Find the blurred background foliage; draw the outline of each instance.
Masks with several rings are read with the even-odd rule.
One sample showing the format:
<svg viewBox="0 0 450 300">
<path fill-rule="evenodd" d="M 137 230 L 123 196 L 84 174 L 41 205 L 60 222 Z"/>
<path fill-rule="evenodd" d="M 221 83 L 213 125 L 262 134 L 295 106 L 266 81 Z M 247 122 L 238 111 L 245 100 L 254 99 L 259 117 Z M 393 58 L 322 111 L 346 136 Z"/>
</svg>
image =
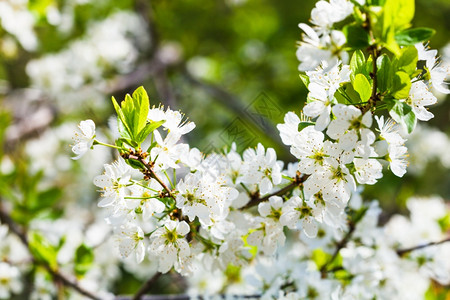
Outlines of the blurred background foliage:
<svg viewBox="0 0 450 300">
<path fill-rule="evenodd" d="M 254 146 L 260 141 L 267 146 L 274 147 L 283 161 L 293 161 L 287 150 L 281 144 L 275 126 L 282 121 L 285 111 L 299 112 L 306 98 L 307 90 L 298 77 L 296 51 L 296 43 L 300 38 L 299 22 L 307 22 L 316 0 L 291 1 L 271 0 L 222 0 L 218 1 L 200 0 L 114 1 L 101 0 L 95 1 L 30 0 L 27 7 L 37 19 L 35 30 L 40 45 L 33 51 L 26 51 L 17 44 L 17 51 L 9 51 L 4 39 L 1 58 L 0 75 L 3 90 L 9 94 L 13 89 L 29 87 L 30 81 L 26 71 L 26 65 L 30 60 L 63 50 L 76 40 L 83 37 L 92 25 L 119 11 L 134 11 L 147 21 L 150 29 L 150 49 L 140 52 L 134 68 L 148 62 L 156 50 L 163 48 L 175 62 L 159 73 L 157 77 L 164 77 L 163 84 L 150 74 L 122 88 L 112 90 L 118 99 L 142 83 L 148 90 L 154 104 L 162 103 L 183 111 L 197 126 L 195 133 L 188 136 L 191 144 L 206 152 L 221 148 L 231 140 L 237 142 L 237 147 Z M 382 203 L 393 210 L 412 194 L 440 194 L 446 198 L 450 197 L 450 174 L 437 163 L 432 163 L 421 176 L 398 178 L 389 174 L 375 187 L 366 189 L 367 198 L 379 198 Z M 414 25 L 435 28 L 437 33 L 430 43 L 430 47 L 439 49 L 447 44 L 450 25 L 450 2 L 446 0 L 417 0 Z M 52 124 L 61 123 L 66 117 L 74 120 L 92 118 L 97 122 L 103 123 L 112 113 L 108 93 L 102 90 L 104 96 L 93 100 L 102 104 L 95 106 L 84 101 L 82 106 L 73 106 L 59 110 Z M 442 100 L 435 117 L 429 124 L 448 132 L 449 111 L 450 103 Z M 72 27 L 62 29 L 63 21 L 54 20 L 50 8 L 54 8 L 63 13 L 71 9 Z M 129 74 L 136 70 L 110 70 L 104 74 L 105 79 L 123 73 Z M 9 35 L 6 31 L 0 29 L 0 36 L 4 38 Z M 62 93 L 51 97 L 65 97 Z"/>
<path fill-rule="evenodd" d="M 282 122 L 285 112 L 292 111 L 299 113 L 306 99 L 307 91 L 299 78 L 296 44 L 301 34 L 298 23 L 307 22 L 316 0 L 289 1 L 285 0 L 135 0 L 34 0 L 24 1 L 13 1 L 19 10 L 25 6 L 34 18 L 33 31 L 36 35 L 37 46 L 28 48 L 6 29 L 6 16 L 0 12 L 2 23 L 0 30 L 0 98 L 1 104 L 0 131 L 7 131 L 3 149 L 17 166 L 16 171 L 23 176 L 30 172 L 26 165 L 34 160 L 26 156 L 28 140 L 44 135 L 47 128 L 55 128 L 69 121 L 76 123 L 90 117 L 100 126 L 106 126 L 114 110 L 109 99 L 113 95 L 119 100 L 142 84 L 148 90 L 153 105 L 163 104 L 182 111 L 198 126 L 188 137 L 190 145 L 206 152 L 217 151 L 234 141 L 239 150 L 262 143 L 277 150 L 280 159 L 286 162 L 294 161 L 288 149 L 282 145 L 275 125 Z M 430 162 L 423 171 L 397 178 L 389 172 L 373 187 L 368 187 L 364 192 L 366 199 L 379 199 L 388 215 L 404 209 L 405 200 L 412 195 L 438 194 L 446 199 L 450 199 L 450 172 L 436 160 Z M 83 53 L 73 46 L 90 35 L 93 45 L 100 42 L 93 32 L 96 25 L 123 10 L 139 16 L 142 23 L 129 27 L 140 31 L 125 33 L 135 46 L 136 54 L 132 61 L 123 68 L 120 61 L 114 64 L 101 59 L 90 63 L 89 52 Z M 435 28 L 437 33 L 430 43 L 431 48 L 440 49 L 449 42 L 450 22 L 450 0 L 417 0 L 414 25 Z M 84 200 L 96 204 L 95 186 L 90 183 L 92 176 L 81 179 L 83 195 L 75 193 L 76 187 L 66 188 L 74 179 L 66 174 L 84 167 L 73 163 L 64 176 L 59 175 L 53 183 L 64 192 L 47 187 L 36 194 L 35 199 L 45 196 L 54 207 L 53 214 L 59 217 L 60 199 Z M 51 69 L 64 68 L 65 60 L 48 65 L 40 64 L 33 72 L 28 63 L 45 57 L 56 56 L 72 47 L 76 49 L 68 55 L 72 64 L 90 66 L 100 72 L 79 74 L 79 84 L 66 84 L 54 89 L 54 82 L 63 80 L 65 75 Z M 450 102 L 442 99 L 439 105 L 431 108 L 436 116 L 428 124 L 449 134 Z M 131 279 L 117 289 L 123 293 L 132 292 L 138 281 Z M 63 155 L 70 157 L 70 146 L 60 142 L 58 146 Z M 43 108 L 47 108 L 46 121 L 40 123 L 41 117 L 32 116 Z M 9 16 L 18 28 L 22 26 L 22 19 Z M 107 44 L 106 50 L 117 50 L 123 45 Z M 54 167 L 59 161 L 50 156 L 50 165 L 42 168 Z M 35 216 L 28 210 L 20 218 L 29 218 Z M 9 185 L 13 185 L 4 177 L 0 188 Z M 7 125 L 15 126 L 20 129 L 12 134 Z M 42 173 L 25 177 L 39 180 Z M 32 148 L 30 152 L 39 153 L 38 148 Z M 115 27 L 102 33 L 111 34 Z M 112 133 L 103 130 L 105 137 Z M 126 52 L 120 59 L 129 57 Z"/>
</svg>

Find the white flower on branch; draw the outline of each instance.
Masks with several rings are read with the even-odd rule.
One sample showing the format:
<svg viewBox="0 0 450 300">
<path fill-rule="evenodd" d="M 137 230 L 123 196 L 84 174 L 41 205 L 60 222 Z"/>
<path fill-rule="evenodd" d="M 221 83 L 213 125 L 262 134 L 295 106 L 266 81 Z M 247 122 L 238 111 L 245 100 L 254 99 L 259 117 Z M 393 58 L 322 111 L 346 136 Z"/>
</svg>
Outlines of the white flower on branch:
<svg viewBox="0 0 450 300">
<path fill-rule="evenodd" d="M 437 50 L 429 49 L 421 43 L 414 45 L 418 51 L 418 56 L 419 60 L 424 61 L 428 70 L 429 74 L 429 84 L 437 91 L 444 94 L 450 94 L 450 90 L 448 84 L 445 80 L 450 76 L 450 68 L 442 66 L 437 57 Z"/>
<path fill-rule="evenodd" d="M 128 184 L 130 183 L 132 168 L 128 165 L 127 165 L 123 159 L 119 158 L 117 161 L 112 164 L 105 164 L 105 171 L 103 175 L 99 175 L 94 178 L 94 184 L 102 189 L 102 200 L 98 204 L 99 207 L 105 207 L 119 205 L 124 205 L 124 197 L 129 194 Z"/>
<path fill-rule="evenodd" d="M 298 170 L 303 173 L 307 174 L 311 174 L 322 169 L 324 165 L 330 164 L 334 160 L 335 160 L 338 153 L 330 141 L 324 141 L 324 134 L 320 131 L 315 130 L 313 126 L 309 126 L 304 129 L 294 138 L 292 147 L 291 148 L 291 153 L 299 159 Z"/>
<path fill-rule="evenodd" d="M 258 211 L 262 217 L 255 218 L 255 222 L 257 225 L 256 229 L 247 237 L 248 244 L 261 248 L 265 255 L 272 255 L 276 250 L 278 245 L 283 246 L 286 238 L 283 232 L 283 225 L 279 221 L 282 214 L 283 200 L 281 197 L 275 196 L 269 197 L 269 202 L 263 202 L 258 205 Z"/>
<path fill-rule="evenodd" d="M 23 286 L 22 285 L 20 277 L 20 273 L 18 268 L 9 264 L 5 262 L 0 262 L 0 299 L 6 299 L 10 298 L 12 293 L 17 294 L 21 292 Z"/>
<path fill-rule="evenodd" d="M 303 36 L 303 40 L 300 44 L 297 50 L 296 55 L 300 63 L 298 69 L 301 71 L 308 71 L 313 70 L 325 61 L 330 68 L 338 64 L 339 61 L 344 61 L 345 63 L 348 59 L 348 55 L 342 48 L 346 41 L 346 37 L 341 31 L 335 30 L 325 33 L 321 35 L 312 28 L 306 24 L 300 22 L 299 26 L 305 33 Z"/>
<path fill-rule="evenodd" d="M 407 148 L 404 146 L 400 146 L 390 145 L 388 148 L 387 160 L 388 160 L 391 170 L 396 176 L 401 177 L 406 173 L 406 169 L 408 165 L 407 156 L 408 158 L 407 152 Z"/>
<path fill-rule="evenodd" d="M 72 151 L 77 155 L 71 159 L 77 160 L 82 157 L 93 145 L 94 140 L 95 136 L 95 123 L 91 120 L 80 121 L 79 127 L 80 131 L 75 133 L 74 140 L 77 143 L 72 147 Z"/>
<path fill-rule="evenodd" d="M 277 160 L 276 152 L 273 148 L 269 148 L 265 152 L 264 146 L 259 143 L 256 149 L 249 149 L 245 150 L 243 155 L 244 161 L 241 172 L 242 172 L 242 182 L 249 184 L 257 184 L 261 195 L 269 193 L 273 189 L 274 185 L 280 184 L 282 179 L 282 172 L 283 163 Z"/>
<path fill-rule="evenodd" d="M 129 256 L 134 251 L 136 255 L 136 259 L 137 263 L 141 263 L 144 258 L 145 254 L 145 246 L 143 241 L 144 237 L 144 234 L 141 228 L 132 223 L 127 223 L 123 225 L 116 229 L 116 238 L 119 245 L 119 249 L 120 253 L 124 258 Z"/>
<path fill-rule="evenodd" d="M 333 0 L 327 1 L 321 0 L 316 3 L 315 8 L 312 9 L 311 14 L 311 22 L 317 26 L 327 29 L 332 27 L 331 26 L 335 23 L 343 20 L 351 14 L 353 13 L 353 4 L 351 1 L 343 0 Z"/>
<path fill-rule="evenodd" d="M 437 99 L 428 89 L 425 83 L 421 81 L 416 82 L 412 83 L 411 90 L 410 88 L 409 96 L 406 100 L 406 103 L 412 106 L 412 110 L 413 110 L 418 120 L 427 121 L 435 116 L 424 107 L 427 106 L 437 103 Z"/>
<path fill-rule="evenodd" d="M 332 138 L 338 141 L 340 147 L 344 150 L 349 150 L 354 148 L 358 140 L 367 141 L 373 133 L 369 128 L 372 126 L 372 116 L 371 112 L 366 112 L 363 116 L 360 110 L 353 106 L 349 106 L 341 104 L 337 104 L 332 108 L 333 114 L 337 117 L 329 125 L 326 133 Z"/>
<path fill-rule="evenodd" d="M 157 229 L 151 236 L 152 243 L 149 248 L 150 253 L 156 256 L 159 261 L 159 265 L 158 272 L 167 273 L 173 266 L 177 269 L 183 268 L 183 264 L 187 261 L 191 252 L 189 245 L 184 237 L 189 233 L 190 229 L 188 224 L 184 221 L 179 222 L 178 219 L 174 221 L 170 220 L 165 222 L 165 225 Z"/>
<path fill-rule="evenodd" d="M 330 122 L 331 105 L 335 102 L 334 95 L 342 83 L 350 81 L 350 66 L 337 64 L 329 69 L 330 68 L 326 62 L 322 62 L 322 65 L 314 71 L 306 72 L 307 76 L 311 79 L 308 85 L 309 94 L 308 95 L 308 101 L 303 110 L 305 115 L 313 118 L 318 117 L 315 126 L 316 130 L 322 131 L 327 127 Z"/>
<path fill-rule="evenodd" d="M 356 183 L 348 168 L 344 165 L 340 164 L 337 162 L 333 162 L 333 163 L 325 167 L 321 171 L 313 173 L 304 183 L 304 190 L 307 197 L 315 194 L 321 191 L 323 196 L 323 199 L 330 202 L 339 201 L 346 204 L 350 198 L 351 194 L 356 188 Z"/>
<path fill-rule="evenodd" d="M 318 229 L 317 221 L 315 219 L 318 214 L 315 204 L 311 200 L 306 201 L 297 196 L 294 196 L 283 205 L 282 214 L 280 218 L 280 223 L 289 228 L 296 229 L 300 223 L 301 227 L 305 233 L 309 237 L 314 237 L 317 235 Z"/>
</svg>

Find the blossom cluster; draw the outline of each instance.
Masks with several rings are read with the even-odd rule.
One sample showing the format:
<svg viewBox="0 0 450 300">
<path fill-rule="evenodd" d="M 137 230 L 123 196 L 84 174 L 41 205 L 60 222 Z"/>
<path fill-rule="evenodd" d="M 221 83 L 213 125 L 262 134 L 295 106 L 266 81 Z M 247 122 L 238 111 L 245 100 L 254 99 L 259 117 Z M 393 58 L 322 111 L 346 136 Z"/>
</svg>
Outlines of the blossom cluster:
<svg viewBox="0 0 450 300">
<path fill-rule="evenodd" d="M 300 24 L 305 33 L 297 51 L 300 62 L 299 70 L 306 72 L 301 77 L 309 92 L 306 103 L 300 115 L 290 111 L 285 115 L 284 123 L 277 126 L 282 140 L 298 162 L 286 165 L 277 160 L 276 151 L 261 144 L 238 153 L 235 145 L 221 153 L 206 155 L 185 143 L 183 136 L 194 129 L 194 123 L 186 121 L 183 114 L 161 106 L 148 109 L 148 96 L 141 87 L 120 105 L 113 99 L 118 118 L 119 139 L 111 147 L 118 149 L 120 156 L 114 163 L 105 165 L 105 173 L 96 177 L 93 183 L 102 190 L 99 206 L 106 209 L 106 220 L 111 226 L 122 257 L 133 255 L 140 264 L 146 256 L 158 262 L 158 271 L 164 273 L 172 269 L 184 275 L 197 273 L 201 270 L 221 270 L 226 273 L 232 265 L 243 270 L 273 267 L 273 261 L 264 262 L 281 251 L 286 243 L 286 228 L 300 231 L 299 241 L 293 247 L 302 249 L 294 260 L 290 257 L 280 264 L 287 268 L 263 277 L 264 271 L 257 272 L 261 282 L 257 291 L 270 298 L 307 298 L 360 299 L 385 298 L 393 291 L 399 295 L 405 292 L 405 278 L 415 278 L 414 270 L 424 270 L 423 284 L 409 294 L 422 296 L 431 278 L 446 284 L 448 269 L 438 270 L 434 255 L 426 256 L 427 268 L 422 263 L 412 262 L 419 251 L 405 259 L 399 247 L 411 247 L 391 237 L 376 224 L 380 210 L 374 201 L 368 207 L 351 198 L 358 197 L 357 186 L 374 185 L 382 178 L 384 166 L 398 177 L 404 176 L 408 165 L 406 140 L 418 121 L 427 121 L 434 117 L 427 107 L 438 102 L 430 89 L 446 94 L 450 93 L 445 81 L 449 74 L 447 68 L 438 64 L 437 51 L 428 49 L 422 42 L 407 46 L 388 46 L 393 56 L 382 53 L 375 45 L 369 45 L 369 57 L 360 50 L 353 51 L 350 64 L 344 45 L 352 46 L 342 31 L 335 29 L 334 24 L 352 18 L 355 10 L 366 13 L 364 2 L 336 1 L 318 1 L 311 15 L 312 26 Z M 90 120 L 80 124 L 81 131 L 73 148 L 78 158 L 94 145 L 104 143 L 95 139 L 94 123 Z M 331 269 L 338 254 L 342 261 L 336 272 Z M 328 262 L 318 262 L 312 253 L 320 253 Z M 442 230 L 429 240 L 445 237 Z M 290 265 L 293 260 L 299 262 L 299 267 Z M 432 226 L 436 227 L 437 218 L 433 217 Z M 380 113 L 385 108 L 390 116 Z M 441 207 L 445 216 L 447 210 Z M 378 288 L 385 281 L 383 289 Z"/>
<path fill-rule="evenodd" d="M 205 154 L 187 143 L 187 135 L 196 128 L 181 112 L 160 106 L 150 107 L 148 96 L 142 86 L 120 103 L 112 98 L 118 121 L 110 122 L 113 143 L 109 144 L 92 119 L 82 121 L 73 140 L 72 149 L 75 161 L 100 145 L 111 148 L 119 154 L 115 161 L 104 164 L 104 173 L 94 177 L 93 182 L 101 195 L 95 213 L 68 208 L 63 219 L 53 222 L 35 220 L 28 224 L 30 250 L 54 253 L 54 262 L 50 257 L 45 263 L 58 265 L 61 272 L 75 273 L 80 287 L 97 292 L 102 299 L 114 298 L 110 291 L 122 268 L 144 281 L 155 273 L 179 272 L 190 283 L 188 294 L 194 296 L 226 293 L 270 299 L 422 299 L 432 281 L 443 285 L 450 284 L 449 236 L 450 210 L 442 198 L 410 198 L 407 202 L 409 217 L 393 215 L 382 228 L 379 224 L 381 209 L 376 201 L 364 202 L 361 195 L 365 185 L 376 185 L 388 171 L 401 178 L 408 170 L 408 154 L 427 152 L 448 163 L 449 159 L 443 156 L 449 139 L 438 133 L 431 134 L 416 123 L 434 118 L 428 107 L 437 103 L 439 94 L 450 94 L 447 81 L 450 69 L 427 44 L 429 31 L 422 29 L 409 35 L 403 31 L 411 21 L 385 17 L 389 10 L 358 0 L 319 0 L 311 14 L 311 25 L 299 24 L 304 33 L 297 51 L 302 80 L 308 90 L 306 102 L 300 113 L 288 112 L 278 127 L 282 143 L 288 146 L 295 163 L 286 164 L 279 160 L 276 151 L 261 144 L 241 151 L 233 144 L 218 153 Z M 83 42 L 75 42 L 64 51 L 29 63 L 27 70 L 35 86 L 46 87 L 50 94 L 76 90 L 91 82 L 102 82 L 106 75 L 101 69 L 75 63 L 77 55 L 88 55 L 92 63 L 126 71 L 136 62 L 138 52 L 127 41 L 128 32 L 138 36 L 142 24 L 138 18 L 116 14 L 106 21 L 92 26 Z M 5 224 L 0 224 L 0 300 L 25 292 L 21 279 L 30 269 L 25 262 L 35 258 Z M 36 267 L 31 299 L 51 299 L 57 292 L 46 270 Z M 442 145 L 431 150 L 420 144 L 428 133 L 428 139 L 441 139 Z M 382 19 L 396 23 L 379 29 L 374 23 Z M 369 37 L 361 45 L 350 38 L 355 34 Z M 112 40 L 123 51 L 108 52 Z M 97 165 L 109 157 L 105 152 L 95 158 Z M 111 26 L 119 26 L 113 37 L 106 34 Z M 395 42 L 383 38 L 397 33 Z"/>
</svg>

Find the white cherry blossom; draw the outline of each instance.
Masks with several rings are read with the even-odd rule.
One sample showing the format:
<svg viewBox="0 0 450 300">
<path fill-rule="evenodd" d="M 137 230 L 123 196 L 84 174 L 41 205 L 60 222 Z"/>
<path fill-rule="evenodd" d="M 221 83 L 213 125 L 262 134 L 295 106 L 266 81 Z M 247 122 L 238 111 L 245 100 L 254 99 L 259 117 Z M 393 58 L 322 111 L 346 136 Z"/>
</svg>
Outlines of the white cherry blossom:
<svg viewBox="0 0 450 300">
<path fill-rule="evenodd" d="M 149 249 L 150 253 L 156 256 L 159 261 L 158 272 L 167 273 L 172 267 L 181 268 L 184 262 L 188 259 L 191 252 L 189 245 L 186 240 L 185 237 L 190 231 L 189 225 L 184 221 L 180 222 L 176 220 L 174 221 L 170 220 L 165 222 L 165 225 L 157 229 L 151 236 L 152 241 Z"/>
<path fill-rule="evenodd" d="M 105 170 L 104 175 L 99 175 L 94 178 L 94 184 L 102 189 L 102 200 L 98 204 L 99 207 L 105 207 L 118 204 L 124 204 L 124 197 L 130 193 L 127 187 L 130 181 L 132 172 L 132 168 L 128 165 L 127 165 L 123 159 L 119 158 L 117 161 L 111 164 L 104 164 Z"/>
<path fill-rule="evenodd" d="M 116 238 L 119 245 L 119 250 L 121 255 L 125 258 L 129 256 L 133 252 L 135 252 L 136 258 L 137 263 L 141 263 L 144 258 L 145 254 L 145 246 L 143 241 L 144 237 L 144 234 L 141 228 L 132 223 L 127 223 L 122 225 L 116 229 Z"/>
<path fill-rule="evenodd" d="M 427 121 L 435 116 L 424 107 L 437 103 L 437 99 L 428 89 L 425 83 L 421 81 L 413 82 L 410 90 L 408 99 L 406 99 L 406 103 L 412 106 L 412 108 L 418 120 Z"/>
<path fill-rule="evenodd" d="M 274 148 L 268 148 L 266 152 L 263 145 L 259 143 L 256 149 L 249 149 L 245 150 L 243 156 L 244 160 L 244 164 L 242 167 L 242 182 L 250 184 L 257 184 L 262 195 L 269 193 L 273 189 L 274 185 L 281 183 L 282 175 L 282 162 L 277 160 L 276 154 Z"/>
<path fill-rule="evenodd" d="M 408 165 L 407 156 L 408 158 L 407 152 L 407 148 L 404 146 L 400 146 L 390 145 L 388 148 L 387 160 L 388 160 L 390 167 L 391 170 L 396 176 L 401 177 L 406 173 L 406 169 Z"/>
<path fill-rule="evenodd" d="M 333 114 L 337 117 L 329 125 L 326 133 L 332 138 L 338 141 L 340 147 L 345 150 L 349 150 L 355 147 L 357 141 L 360 140 L 365 141 L 370 138 L 371 132 L 370 128 L 372 124 L 372 117 L 371 112 L 366 112 L 363 116 L 360 110 L 353 106 L 349 106 L 341 104 L 337 104 L 332 108 Z"/>
<path fill-rule="evenodd" d="M 82 157 L 88 150 L 92 148 L 94 142 L 95 134 L 95 123 L 91 120 L 80 121 L 80 124 L 78 125 L 80 132 L 75 132 L 74 141 L 77 143 L 72 147 L 72 151 L 77 155 L 71 159 L 77 160 Z"/>
<path fill-rule="evenodd" d="M 306 201 L 297 196 L 294 196 L 285 203 L 282 210 L 282 214 L 280 218 L 280 223 L 289 228 L 296 229 L 300 223 L 301 227 L 305 233 L 309 237 L 314 237 L 317 235 L 318 229 L 317 221 L 314 219 L 317 213 L 316 207 L 312 201 Z"/>
<path fill-rule="evenodd" d="M 16 294 L 20 293 L 23 287 L 21 282 L 20 273 L 18 268 L 9 264 L 5 262 L 0 262 L 0 299 L 6 299 L 11 298 L 12 294 Z"/>
</svg>

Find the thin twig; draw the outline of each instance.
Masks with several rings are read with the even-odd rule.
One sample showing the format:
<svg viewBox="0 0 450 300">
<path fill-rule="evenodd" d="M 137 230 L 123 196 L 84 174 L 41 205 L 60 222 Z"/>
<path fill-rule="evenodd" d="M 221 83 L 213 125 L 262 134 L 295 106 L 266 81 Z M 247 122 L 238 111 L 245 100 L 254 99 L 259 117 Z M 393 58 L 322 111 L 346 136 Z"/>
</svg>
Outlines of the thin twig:
<svg viewBox="0 0 450 300">
<path fill-rule="evenodd" d="M 300 175 L 300 174 L 295 177 L 293 182 L 277 191 L 267 195 L 263 197 L 255 197 L 250 200 L 242 209 L 246 209 L 254 206 L 259 204 L 261 202 L 268 200 L 270 197 L 275 196 L 280 196 L 284 195 L 290 191 L 297 187 L 300 187 L 306 180 L 309 176 L 310 175 Z"/>
<path fill-rule="evenodd" d="M 133 296 L 132 300 L 138 300 L 142 299 L 143 295 L 147 293 L 152 287 L 162 274 L 159 272 L 157 272 L 157 273 L 144 283 L 139 289 L 137 293 Z"/>
<path fill-rule="evenodd" d="M 370 48 L 373 60 L 372 73 L 371 71 L 370 75 L 373 81 L 372 84 L 372 90 L 371 95 L 366 106 L 363 107 L 363 113 L 364 113 L 372 109 L 376 104 L 376 103 L 379 99 L 378 95 L 377 94 L 377 88 L 378 83 L 377 76 L 377 67 L 378 51 L 375 45 Z"/>
<path fill-rule="evenodd" d="M 78 282 L 72 280 L 65 275 L 56 270 L 52 269 L 46 261 L 37 260 L 33 257 L 34 264 L 38 264 L 42 266 L 55 278 L 57 282 L 61 282 L 65 286 L 71 288 L 81 294 L 91 299 L 96 300 L 100 300 L 100 297 L 86 290 L 79 285 Z M 19 238 L 23 245 L 27 247 L 31 256 L 33 255 L 29 247 L 29 243 L 28 241 L 26 232 L 22 230 L 6 212 L 0 207 L 0 219 L 1 223 L 6 224 L 11 232 L 15 234 Z"/>
<path fill-rule="evenodd" d="M 154 178 L 163 188 L 171 198 L 175 199 L 174 194 L 173 196 L 172 192 L 156 173 L 154 172 L 153 167 L 151 164 L 146 161 L 142 155 L 139 155 L 139 153 L 135 154 L 125 154 L 123 155 L 125 159 L 133 159 L 138 161 L 144 165 L 146 169 L 145 171 L 149 173 L 143 175 L 147 175 L 151 178 Z"/>
<path fill-rule="evenodd" d="M 337 257 L 341 249 L 343 249 L 347 244 L 350 240 L 356 228 L 356 224 L 353 222 L 349 222 L 349 230 L 346 234 L 340 241 L 336 243 L 336 247 L 334 252 L 332 256 L 329 261 L 324 264 L 320 269 L 321 274 L 324 279 L 327 275 L 327 269 L 334 261 Z"/>
<path fill-rule="evenodd" d="M 450 242 L 450 237 L 448 237 L 445 239 L 440 241 L 434 242 L 430 242 L 426 244 L 419 245 L 412 247 L 403 249 L 399 249 L 396 251 L 399 256 L 402 256 L 410 252 L 428 247 L 437 245 L 442 244 L 448 242 Z"/>
</svg>

